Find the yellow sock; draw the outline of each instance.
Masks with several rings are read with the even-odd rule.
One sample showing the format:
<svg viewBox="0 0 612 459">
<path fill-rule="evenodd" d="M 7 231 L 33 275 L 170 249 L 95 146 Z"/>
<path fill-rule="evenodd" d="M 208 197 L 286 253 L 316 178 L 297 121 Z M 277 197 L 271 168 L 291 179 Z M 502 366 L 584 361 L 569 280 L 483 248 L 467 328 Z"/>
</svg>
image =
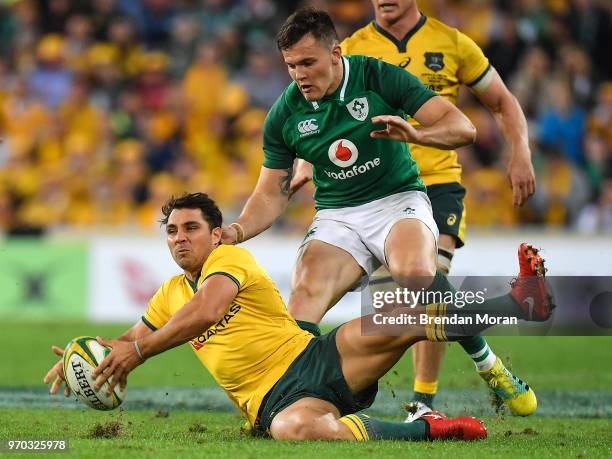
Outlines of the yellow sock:
<svg viewBox="0 0 612 459">
<path fill-rule="evenodd" d="M 346 425 L 352 433 L 357 441 L 360 442 L 370 440 L 364 424 L 362 420 L 357 416 L 352 414 L 340 418 L 339 421 Z"/>
<path fill-rule="evenodd" d="M 430 382 L 426 382 L 415 379 L 414 384 L 413 390 L 420 393 L 434 395 L 436 394 L 438 385 L 438 381 Z"/>
<path fill-rule="evenodd" d="M 437 342 L 448 341 L 445 331 L 445 327 L 443 323 L 438 323 L 434 318 L 446 317 L 446 310 L 447 306 L 446 303 L 433 303 L 426 306 L 426 312 L 429 321 L 425 326 L 427 339 L 430 341 Z"/>
</svg>

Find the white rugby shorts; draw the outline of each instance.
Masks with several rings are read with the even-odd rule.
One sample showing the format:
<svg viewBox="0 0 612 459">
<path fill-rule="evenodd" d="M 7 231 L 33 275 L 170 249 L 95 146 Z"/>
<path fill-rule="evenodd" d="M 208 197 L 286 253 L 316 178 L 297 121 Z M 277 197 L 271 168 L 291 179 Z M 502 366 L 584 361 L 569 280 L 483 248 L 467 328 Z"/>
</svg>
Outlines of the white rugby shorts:
<svg viewBox="0 0 612 459">
<path fill-rule="evenodd" d="M 309 229 L 300 247 L 300 252 L 311 240 L 318 240 L 340 248 L 351 254 L 358 264 L 367 272 L 361 282 L 361 288 L 366 285 L 370 275 L 382 265 L 388 268 L 384 252 L 384 247 L 387 237 L 395 223 L 403 219 L 417 219 L 424 223 L 432 233 L 437 244 L 439 234 L 438 229 L 433 217 L 431 204 L 426 193 L 419 191 L 407 191 L 388 196 L 359 206 L 334 209 L 324 209 L 317 212 Z"/>
</svg>

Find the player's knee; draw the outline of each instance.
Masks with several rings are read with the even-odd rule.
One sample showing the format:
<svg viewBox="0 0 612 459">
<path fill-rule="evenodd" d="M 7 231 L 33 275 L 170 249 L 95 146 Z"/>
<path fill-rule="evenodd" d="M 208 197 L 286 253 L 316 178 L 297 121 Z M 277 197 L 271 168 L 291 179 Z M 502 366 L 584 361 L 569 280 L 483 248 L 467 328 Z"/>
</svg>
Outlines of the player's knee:
<svg viewBox="0 0 612 459">
<path fill-rule="evenodd" d="M 427 289 L 433 281 L 436 271 L 435 266 L 431 267 L 423 264 L 411 263 L 402 263 L 404 264 L 388 267 L 393 278 L 401 287 L 413 290 Z"/>
<path fill-rule="evenodd" d="M 320 438 L 314 435 L 312 424 L 309 420 L 300 419 L 300 416 L 291 416 L 283 418 L 275 418 L 272 424 L 270 431 L 274 439 L 281 440 L 295 440 L 300 441 L 318 439 Z"/>
<path fill-rule="evenodd" d="M 338 418 L 339 414 L 322 410 L 315 411 L 289 408 L 291 409 L 283 411 L 274 417 L 270 427 L 270 432 L 273 438 L 279 440 L 354 440 L 354 436 L 350 431 Z"/>
</svg>

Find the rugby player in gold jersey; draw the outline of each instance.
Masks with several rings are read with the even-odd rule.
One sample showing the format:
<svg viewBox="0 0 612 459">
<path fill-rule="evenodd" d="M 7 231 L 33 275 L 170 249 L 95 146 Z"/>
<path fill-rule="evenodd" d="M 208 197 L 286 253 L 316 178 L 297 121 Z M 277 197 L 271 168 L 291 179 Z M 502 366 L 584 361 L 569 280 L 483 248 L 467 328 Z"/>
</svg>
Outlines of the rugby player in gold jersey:
<svg viewBox="0 0 612 459">
<path fill-rule="evenodd" d="M 382 421 L 357 412 L 371 405 L 377 392 L 377 382 L 399 359 L 408 347 L 422 339 L 444 339 L 460 329 L 428 325 L 401 325 L 402 336 L 363 336 L 361 319 L 355 319 L 322 336 L 313 323 L 298 323 L 288 313 L 280 294 L 270 278 L 246 249 L 220 243 L 222 231 L 222 216 L 215 203 L 206 194 L 195 193 L 168 200 L 163 209 L 168 246 L 174 260 L 184 272 L 167 280 L 153 296 L 141 320 L 115 340 L 97 338 L 99 342 L 113 349 L 94 372 L 97 390 L 111 377 L 110 392 L 116 384 L 125 385 L 130 372 L 149 358 L 184 343 L 189 343 L 196 355 L 252 427 L 277 439 L 305 440 L 310 439 L 345 440 L 394 439 L 414 440 L 439 439 L 477 439 L 486 437 L 486 430 L 481 422 L 471 417 L 447 418 L 438 412 L 427 412 L 412 423 Z M 50 392 L 54 395 L 65 381 L 61 359 L 47 373 L 43 382 L 52 384 Z M 444 317 L 443 308 L 428 308 L 429 313 L 436 317 Z M 54 346 L 53 351 L 61 357 L 63 350 Z M 517 305 L 517 317 L 523 314 Z M 415 309 L 403 308 L 412 313 Z"/>
</svg>

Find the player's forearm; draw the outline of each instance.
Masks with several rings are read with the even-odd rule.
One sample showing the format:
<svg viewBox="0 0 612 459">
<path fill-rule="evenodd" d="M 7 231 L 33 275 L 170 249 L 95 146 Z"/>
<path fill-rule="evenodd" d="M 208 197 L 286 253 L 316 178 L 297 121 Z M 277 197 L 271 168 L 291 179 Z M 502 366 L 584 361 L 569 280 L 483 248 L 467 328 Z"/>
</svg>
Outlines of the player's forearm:
<svg viewBox="0 0 612 459">
<path fill-rule="evenodd" d="M 417 129 L 418 137 L 413 143 L 445 150 L 450 150 L 471 144 L 476 140 L 476 129 L 466 116 L 462 114 L 459 110 L 453 110 L 448 112 L 432 125 Z"/>
<path fill-rule="evenodd" d="M 138 340 L 139 346 L 144 358 L 148 358 L 185 343 L 202 333 L 216 323 L 217 319 L 205 314 L 199 304 L 193 299 L 183 306 L 165 325 L 154 332 Z"/>
<path fill-rule="evenodd" d="M 124 341 L 128 342 L 136 340 L 142 338 L 147 335 L 153 331 L 141 321 L 143 320 L 138 320 L 138 322 L 119 337 L 116 339 L 119 341 Z"/>
<path fill-rule="evenodd" d="M 244 233 L 241 242 L 256 236 L 270 227 L 284 211 L 287 205 L 289 197 L 290 184 L 293 176 L 293 167 L 285 169 L 274 170 L 263 168 L 259 181 L 253 193 L 247 202 L 240 216 L 236 221 L 242 228 Z"/>
<path fill-rule="evenodd" d="M 528 141 L 528 129 L 526 119 L 518 101 L 513 95 L 508 92 L 506 96 L 501 99 L 497 107 L 492 108 L 492 112 L 497 125 L 501 132 L 505 140 L 510 146 L 512 156 L 520 156 L 530 161 L 531 157 Z"/>
<path fill-rule="evenodd" d="M 236 221 L 242 226 L 244 233 L 244 241 L 256 236 L 270 227 L 284 211 L 288 202 L 287 196 L 282 195 L 278 196 L 268 195 L 261 193 L 254 193 L 247 202 L 240 216 Z"/>
</svg>

